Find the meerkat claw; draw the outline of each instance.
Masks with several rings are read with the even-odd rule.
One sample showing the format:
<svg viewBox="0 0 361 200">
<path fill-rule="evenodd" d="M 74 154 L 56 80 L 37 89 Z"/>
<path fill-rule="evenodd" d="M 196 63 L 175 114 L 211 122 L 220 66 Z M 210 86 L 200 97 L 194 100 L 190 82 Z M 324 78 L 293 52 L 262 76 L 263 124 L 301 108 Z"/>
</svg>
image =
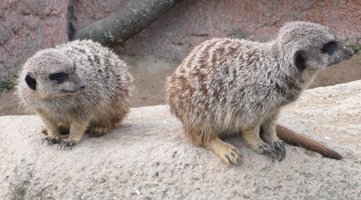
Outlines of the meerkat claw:
<svg viewBox="0 0 361 200">
<path fill-rule="evenodd" d="M 229 163 L 227 164 L 232 165 L 236 165 L 240 164 L 240 160 L 241 161 L 239 157 L 240 156 L 235 156 L 233 153 L 232 158 L 232 159 L 227 155 L 224 156 L 228 159 Z"/>
<path fill-rule="evenodd" d="M 229 165 L 239 165 L 241 162 L 240 155 L 238 154 L 230 153 L 230 155 L 226 155 L 228 154 L 224 155 L 224 156 L 227 160 L 224 159 L 224 162 Z"/>
<path fill-rule="evenodd" d="M 46 129 L 45 128 L 40 132 L 43 133 L 44 135 L 48 135 L 48 133 Z"/>
<path fill-rule="evenodd" d="M 60 140 L 57 138 L 53 138 L 48 136 L 44 138 L 42 142 L 42 146 L 44 143 L 44 141 L 47 141 L 48 145 L 51 145 L 59 143 L 58 141 Z"/>
<path fill-rule="evenodd" d="M 59 144 L 60 149 L 64 148 L 65 150 L 66 147 L 70 147 L 70 148 L 72 151 L 72 147 L 75 146 L 76 142 L 75 144 L 75 141 L 71 140 L 72 141 L 63 141 L 60 143 Z"/>
<path fill-rule="evenodd" d="M 232 152 L 228 153 L 231 155 L 225 155 L 225 156 L 228 160 L 230 165 L 231 164 L 236 165 L 240 164 L 241 160 L 240 157 L 241 159 L 241 155 L 240 155 L 238 150 L 234 149 L 232 149 Z"/>
<path fill-rule="evenodd" d="M 275 150 L 277 154 L 278 160 L 278 162 L 280 162 L 285 158 L 286 154 L 286 150 L 284 146 L 284 142 L 282 141 L 278 141 L 280 142 L 274 142 L 274 144 L 273 145 Z"/>
<path fill-rule="evenodd" d="M 93 137 L 98 137 L 106 135 L 108 131 L 107 130 L 106 128 L 100 127 L 93 127 L 90 131 L 90 135 Z"/>
<path fill-rule="evenodd" d="M 275 159 L 276 160 L 278 156 L 277 157 L 277 152 L 273 149 L 269 147 L 265 146 L 259 146 L 259 149 L 261 149 L 261 152 L 265 154 L 266 154 L 271 157 L 273 163 L 274 161 L 275 163 Z"/>
</svg>

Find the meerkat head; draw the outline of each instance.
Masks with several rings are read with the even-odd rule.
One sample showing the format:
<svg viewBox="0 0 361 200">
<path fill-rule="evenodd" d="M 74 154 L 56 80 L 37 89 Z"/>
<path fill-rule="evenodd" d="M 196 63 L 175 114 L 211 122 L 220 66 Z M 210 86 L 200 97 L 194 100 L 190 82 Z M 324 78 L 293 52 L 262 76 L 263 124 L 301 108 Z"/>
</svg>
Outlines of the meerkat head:
<svg viewBox="0 0 361 200">
<path fill-rule="evenodd" d="M 24 65 L 22 70 L 24 74 L 26 83 L 30 90 L 34 91 L 43 99 L 48 99 L 61 96 L 73 94 L 85 88 L 85 84 L 84 84 L 76 73 L 76 67 L 71 59 L 61 52 L 55 49 L 48 49 L 37 52 L 33 57 L 28 59 Z"/>
<path fill-rule="evenodd" d="M 277 39 L 280 49 L 289 52 L 284 52 L 298 70 L 313 69 L 323 69 L 328 66 L 339 63 L 344 60 L 352 58 L 354 53 L 351 49 L 347 48 L 340 42 L 337 39 L 333 34 L 331 34 L 328 28 L 318 24 L 307 22 L 293 22 L 286 24 L 281 28 Z"/>
</svg>

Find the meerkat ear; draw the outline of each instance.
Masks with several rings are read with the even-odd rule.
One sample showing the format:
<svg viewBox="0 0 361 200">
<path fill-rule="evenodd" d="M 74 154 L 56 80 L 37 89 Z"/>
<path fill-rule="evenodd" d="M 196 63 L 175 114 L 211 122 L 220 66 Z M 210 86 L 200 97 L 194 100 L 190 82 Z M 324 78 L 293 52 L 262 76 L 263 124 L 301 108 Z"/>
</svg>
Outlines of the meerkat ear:
<svg viewBox="0 0 361 200">
<path fill-rule="evenodd" d="M 294 63 L 299 70 L 303 70 L 307 67 L 306 64 L 306 51 L 302 50 L 299 50 L 295 53 L 294 58 Z"/>
<path fill-rule="evenodd" d="M 36 80 L 32 78 L 28 73 L 25 78 L 25 80 L 29 87 L 34 90 L 36 89 L 36 84 L 37 84 Z"/>
</svg>

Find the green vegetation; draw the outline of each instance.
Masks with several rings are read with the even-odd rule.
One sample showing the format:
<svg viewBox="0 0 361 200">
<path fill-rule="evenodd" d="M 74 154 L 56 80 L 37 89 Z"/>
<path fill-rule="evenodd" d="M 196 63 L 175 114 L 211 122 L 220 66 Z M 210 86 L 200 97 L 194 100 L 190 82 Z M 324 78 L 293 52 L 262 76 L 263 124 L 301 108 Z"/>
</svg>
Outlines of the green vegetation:
<svg viewBox="0 0 361 200">
<path fill-rule="evenodd" d="M 24 184 L 20 184 L 15 187 L 14 195 L 12 199 L 13 200 L 20 200 L 24 199 L 26 193 L 25 184 L 23 183 Z"/>
<path fill-rule="evenodd" d="M 12 192 L 11 197 L 12 200 L 22 200 L 27 198 L 25 198 L 27 191 L 28 188 L 31 184 L 31 180 L 34 176 L 34 171 L 31 163 L 27 163 L 26 159 L 21 159 L 21 164 L 16 166 L 13 171 L 13 176 L 11 183 Z"/>
<path fill-rule="evenodd" d="M 6 72 L 8 72 L 8 76 L 3 80 L 0 80 L 0 96 L 2 92 L 7 91 L 13 88 L 16 83 L 17 78 L 17 73 L 20 69 L 20 60 L 21 59 L 17 58 L 13 65 L 10 67 L 6 67 L 5 65 L 3 71 Z"/>
<path fill-rule="evenodd" d="M 361 52 L 361 42 L 360 44 L 361 38 L 356 38 L 356 42 L 355 43 L 349 42 L 348 44 L 349 39 L 346 39 L 344 42 L 348 48 L 351 48 L 354 52 L 356 54 L 360 54 Z"/>
<path fill-rule="evenodd" d="M 16 82 L 17 77 L 15 75 L 11 78 L 13 79 L 9 79 L 4 81 L 0 81 L 0 94 L 4 91 L 6 90 L 7 91 L 13 88 Z"/>
</svg>

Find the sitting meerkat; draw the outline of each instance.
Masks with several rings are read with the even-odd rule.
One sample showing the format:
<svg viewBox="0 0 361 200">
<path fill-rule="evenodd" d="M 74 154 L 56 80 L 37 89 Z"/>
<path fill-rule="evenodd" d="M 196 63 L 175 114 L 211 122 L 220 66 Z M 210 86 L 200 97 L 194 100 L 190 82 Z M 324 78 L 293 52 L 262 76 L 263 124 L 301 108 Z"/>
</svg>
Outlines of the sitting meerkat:
<svg viewBox="0 0 361 200">
<path fill-rule="evenodd" d="M 286 152 L 283 141 L 278 138 L 276 132 L 277 118 L 282 107 L 296 100 L 312 81 L 318 71 L 352 57 L 353 51 L 345 47 L 334 35 L 329 32 L 328 28 L 318 24 L 306 22 L 292 22 L 284 25 L 280 30 L 277 38 L 266 43 L 262 43 L 241 39 L 214 39 L 206 41 L 195 47 L 166 82 L 167 101 L 171 111 L 183 124 L 184 132 L 194 144 L 202 146 L 213 151 L 226 164 L 238 164 L 241 157 L 238 149 L 220 139 L 220 137 L 234 135 L 241 132 L 247 143 L 255 152 L 267 154 L 274 160 L 282 161 L 285 157 Z"/>
<path fill-rule="evenodd" d="M 39 51 L 25 62 L 20 73 L 17 86 L 17 93 L 21 100 L 21 102 L 28 110 L 33 111 L 40 116 L 45 126 L 43 132 L 47 135 L 43 141 L 47 141 L 49 145 L 58 143 L 61 147 L 72 146 L 79 142 L 82 138 L 83 133 L 87 131 L 94 136 L 100 136 L 105 134 L 114 127 L 116 123 L 120 123 L 129 110 L 129 102 L 132 95 L 133 87 L 133 77 L 129 74 L 127 64 L 119 59 L 117 55 L 113 53 L 109 49 L 89 40 L 78 41 L 78 40 L 52 48 Z M 69 132 L 69 138 L 62 140 L 60 136 L 60 132 Z"/>
</svg>

